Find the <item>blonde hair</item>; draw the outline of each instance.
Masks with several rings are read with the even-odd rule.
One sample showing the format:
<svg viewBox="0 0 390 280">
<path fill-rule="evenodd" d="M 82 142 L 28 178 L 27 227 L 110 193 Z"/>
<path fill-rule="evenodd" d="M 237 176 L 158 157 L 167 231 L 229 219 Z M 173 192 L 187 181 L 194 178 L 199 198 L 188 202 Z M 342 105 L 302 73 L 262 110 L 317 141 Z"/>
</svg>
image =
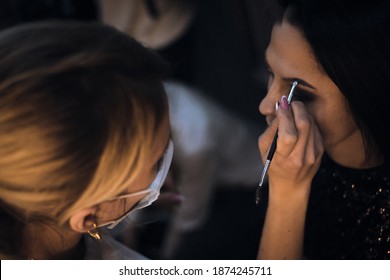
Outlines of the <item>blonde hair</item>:
<svg viewBox="0 0 390 280">
<path fill-rule="evenodd" d="M 57 22 L 22 26 L 0 33 L 0 151 L 0 224 L 16 222 L 22 223 L 37 219 L 63 224 L 78 210 L 94 205 L 123 191 L 134 178 L 145 163 L 145 159 L 153 146 L 156 132 L 167 110 L 165 96 L 161 80 L 168 66 L 155 54 L 145 49 L 129 37 L 109 27 L 96 24 L 68 23 Z M 0 241 L 0 251 L 11 251 L 17 249 L 1 247 L 7 240 L 2 234 Z"/>
</svg>

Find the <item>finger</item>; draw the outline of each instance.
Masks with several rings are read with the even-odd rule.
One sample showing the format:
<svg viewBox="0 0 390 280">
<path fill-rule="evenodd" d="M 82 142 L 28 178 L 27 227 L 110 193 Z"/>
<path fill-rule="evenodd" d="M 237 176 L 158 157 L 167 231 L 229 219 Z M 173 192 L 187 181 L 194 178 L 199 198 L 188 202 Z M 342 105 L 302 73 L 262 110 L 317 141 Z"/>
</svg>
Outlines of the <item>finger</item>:
<svg viewBox="0 0 390 280">
<path fill-rule="evenodd" d="M 299 167 L 304 165 L 307 158 L 307 156 L 311 157 L 310 152 L 314 151 L 309 149 L 315 146 L 309 147 L 309 144 L 312 139 L 314 142 L 314 130 L 312 130 L 314 123 L 313 119 L 307 111 L 303 103 L 298 101 L 291 103 L 291 108 L 293 113 L 295 126 L 298 136 L 295 146 L 291 154 L 295 163 Z"/>
<path fill-rule="evenodd" d="M 287 103 L 287 98 L 283 95 L 281 102 L 280 108 L 277 113 L 277 117 L 279 121 L 278 130 L 278 136 L 276 153 L 283 158 L 287 158 L 290 155 L 294 148 L 298 139 L 298 134 L 297 130 L 295 126 L 294 117 L 290 107 Z"/>
<path fill-rule="evenodd" d="M 324 150 L 322 139 L 322 137 L 318 129 L 318 128 L 313 119 L 312 120 L 313 125 L 312 123 L 309 139 L 307 146 L 306 162 L 311 166 L 319 166 Z"/>
<path fill-rule="evenodd" d="M 321 134 L 317 126 L 316 125 L 314 126 L 315 138 L 316 154 L 316 158 L 320 160 L 321 160 L 322 156 L 324 152 L 324 148 L 323 139 Z"/>
<path fill-rule="evenodd" d="M 305 154 L 305 161 L 309 166 L 313 166 L 315 164 L 318 154 L 316 143 L 316 126 L 313 119 L 311 117 L 311 122 L 310 129 L 306 145 Z"/>
</svg>

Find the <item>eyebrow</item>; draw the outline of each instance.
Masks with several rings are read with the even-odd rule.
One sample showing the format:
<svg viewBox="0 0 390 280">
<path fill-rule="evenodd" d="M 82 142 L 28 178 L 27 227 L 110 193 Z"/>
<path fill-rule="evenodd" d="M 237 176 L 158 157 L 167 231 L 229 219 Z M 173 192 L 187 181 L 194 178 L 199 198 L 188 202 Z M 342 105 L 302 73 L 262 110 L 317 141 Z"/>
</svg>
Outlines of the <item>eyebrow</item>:
<svg viewBox="0 0 390 280">
<path fill-rule="evenodd" d="M 295 81 L 299 82 L 298 83 L 298 85 L 300 85 L 310 88 L 314 90 L 316 90 L 316 88 L 312 85 L 304 80 L 299 78 L 294 78 L 295 77 L 291 78 L 283 78 L 281 79 L 287 82 L 292 83 Z"/>
<path fill-rule="evenodd" d="M 302 79 L 294 77 L 290 78 L 285 77 L 287 78 L 282 78 L 282 80 L 289 83 L 294 83 L 292 82 L 297 81 L 298 83 L 298 85 L 301 85 L 310 88 L 314 90 L 316 90 L 316 88 L 314 86 Z M 272 69 L 269 64 L 267 59 L 266 52 L 264 54 L 264 60 L 267 68 Z"/>
</svg>

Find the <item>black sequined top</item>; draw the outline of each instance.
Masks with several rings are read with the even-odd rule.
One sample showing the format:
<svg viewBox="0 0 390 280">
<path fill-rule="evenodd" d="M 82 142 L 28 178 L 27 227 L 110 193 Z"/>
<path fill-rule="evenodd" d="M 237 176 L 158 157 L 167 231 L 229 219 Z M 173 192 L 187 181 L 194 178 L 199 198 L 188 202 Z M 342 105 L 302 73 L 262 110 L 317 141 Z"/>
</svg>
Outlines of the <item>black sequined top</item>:
<svg viewBox="0 0 390 280">
<path fill-rule="evenodd" d="M 380 167 L 362 170 L 346 168 L 339 165 L 333 161 L 328 156 L 324 155 L 321 166 L 313 180 L 307 215 L 305 232 L 304 253 L 308 259 L 390 259 L 390 172 Z"/>
</svg>

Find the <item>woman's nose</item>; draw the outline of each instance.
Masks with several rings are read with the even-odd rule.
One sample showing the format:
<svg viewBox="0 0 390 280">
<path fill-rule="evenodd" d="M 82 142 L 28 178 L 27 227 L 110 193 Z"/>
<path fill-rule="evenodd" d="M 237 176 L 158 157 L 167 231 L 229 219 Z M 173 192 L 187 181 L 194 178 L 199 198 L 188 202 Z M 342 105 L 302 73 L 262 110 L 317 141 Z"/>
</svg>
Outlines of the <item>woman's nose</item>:
<svg viewBox="0 0 390 280">
<path fill-rule="evenodd" d="M 270 87 L 266 95 L 262 100 L 259 105 L 259 111 L 260 113 L 268 118 L 273 118 L 276 112 L 275 107 L 276 102 L 278 102 L 280 98 L 280 96 L 279 92 L 276 87 Z"/>
</svg>

